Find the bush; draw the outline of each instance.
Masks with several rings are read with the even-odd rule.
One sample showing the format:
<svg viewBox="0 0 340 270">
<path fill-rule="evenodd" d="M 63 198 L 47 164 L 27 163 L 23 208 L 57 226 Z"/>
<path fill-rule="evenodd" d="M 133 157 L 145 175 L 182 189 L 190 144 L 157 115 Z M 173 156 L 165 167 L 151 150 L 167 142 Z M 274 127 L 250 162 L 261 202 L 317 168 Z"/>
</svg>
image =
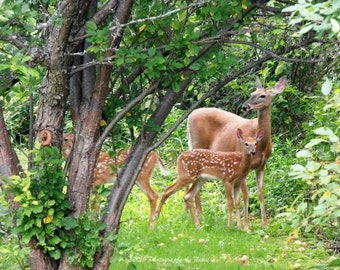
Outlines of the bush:
<svg viewBox="0 0 340 270">
<path fill-rule="evenodd" d="M 321 89 L 324 96 L 316 107 L 314 115 L 314 121 L 310 123 L 307 132 L 307 142 L 303 149 L 296 154 L 299 163 L 293 164 L 289 174 L 292 179 L 305 181 L 308 185 L 308 189 L 305 195 L 299 200 L 297 204 L 289 208 L 284 215 L 288 217 L 288 221 L 294 229 L 298 229 L 304 232 L 313 232 L 328 239 L 336 238 L 337 228 L 339 227 L 340 215 L 340 163 L 339 154 L 340 150 L 339 137 L 339 132 L 340 122 L 338 113 L 340 109 L 340 89 L 338 88 L 331 94 L 332 84 L 329 80 L 326 80 Z"/>
</svg>

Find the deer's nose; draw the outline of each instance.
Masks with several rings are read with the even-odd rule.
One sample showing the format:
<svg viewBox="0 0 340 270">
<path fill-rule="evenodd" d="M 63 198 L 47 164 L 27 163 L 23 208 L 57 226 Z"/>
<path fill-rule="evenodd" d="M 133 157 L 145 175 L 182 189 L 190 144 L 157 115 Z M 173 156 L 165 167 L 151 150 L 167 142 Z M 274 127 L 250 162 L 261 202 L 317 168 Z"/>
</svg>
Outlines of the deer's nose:
<svg viewBox="0 0 340 270">
<path fill-rule="evenodd" d="M 244 104 L 241 109 L 243 110 L 241 111 L 249 111 L 251 108 L 252 107 L 248 104 Z"/>
</svg>

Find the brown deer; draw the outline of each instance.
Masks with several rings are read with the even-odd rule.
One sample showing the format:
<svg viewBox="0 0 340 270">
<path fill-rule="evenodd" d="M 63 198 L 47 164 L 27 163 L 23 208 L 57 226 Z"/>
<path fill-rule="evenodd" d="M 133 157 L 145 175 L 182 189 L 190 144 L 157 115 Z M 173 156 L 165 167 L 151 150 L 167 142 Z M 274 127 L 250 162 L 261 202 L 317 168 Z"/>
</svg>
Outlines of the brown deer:
<svg viewBox="0 0 340 270">
<path fill-rule="evenodd" d="M 242 146 L 235 135 L 237 128 L 241 128 L 247 137 L 252 136 L 260 129 L 264 129 L 264 136 L 257 147 L 257 152 L 255 156 L 252 160 L 250 168 L 256 171 L 256 179 L 261 211 L 262 224 L 267 227 L 267 220 L 264 201 L 263 187 L 264 175 L 264 168 L 266 163 L 272 152 L 271 125 L 271 106 L 272 96 L 283 92 L 288 80 L 284 77 L 278 81 L 273 89 L 266 89 L 262 87 L 260 80 L 256 77 L 256 91 L 254 91 L 249 99 L 244 105 L 242 109 L 245 111 L 258 111 L 258 119 L 246 119 L 230 112 L 215 108 L 202 108 L 194 110 L 189 116 L 187 126 L 190 149 L 202 148 L 214 151 L 221 151 L 225 152 L 240 151 Z M 244 202 L 248 205 L 248 201 L 246 181 L 242 181 L 242 189 Z M 201 215 L 202 211 L 199 193 L 197 193 L 196 200 L 197 210 Z M 195 188 L 199 190 L 203 184 L 203 180 L 195 182 Z"/>
<path fill-rule="evenodd" d="M 232 227 L 233 193 L 234 190 L 234 195 L 237 218 L 237 224 L 238 228 L 242 228 L 241 222 L 239 193 L 241 184 L 245 179 L 249 171 L 252 160 L 255 156 L 256 152 L 256 144 L 261 140 L 264 135 L 264 131 L 262 129 L 257 132 L 254 138 L 250 137 L 244 138 L 242 130 L 238 128 L 237 136 L 242 144 L 243 148 L 242 152 L 216 152 L 206 149 L 197 149 L 189 150 L 181 154 L 177 160 L 177 181 L 172 185 L 166 188 L 163 193 L 160 203 L 155 214 L 159 214 L 165 201 L 173 194 L 181 188 L 189 185 L 195 182 L 201 177 L 218 178 L 222 180 L 225 186 L 228 205 L 228 227 Z M 194 198 L 197 192 L 196 186 L 192 185 L 185 197 L 186 202 L 196 226 L 201 227 L 197 214 L 194 208 Z M 245 211 L 244 222 L 244 227 L 248 230 L 248 220 L 247 211 Z"/>
<path fill-rule="evenodd" d="M 155 192 L 151 186 L 151 177 L 157 165 L 163 174 L 168 173 L 162 161 L 157 153 L 152 150 L 148 155 L 137 178 L 136 183 L 147 197 L 149 201 L 150 205 L 150 210 L 149 227 L 154 229 L 154 222 L 153 218 L 155 214 L 158 196 L 157 192 Z M 120 170 L 119 167 L 125 163 L 130 151 L 129 147 L 128 149 L 123 150 L 119 149 L 116 150 L 116 157 L 112 157 L 106 152 L 101 152 L 98 157 L 96 165 L 94 169 L 93 178 L 93 188 L 101 184 L 113 181 Z M 64 134 L 63 139 L 62 152 L 64 157 L 68 157 L 72 151 L 73 143 L 73 134 Z"/>
</svg>

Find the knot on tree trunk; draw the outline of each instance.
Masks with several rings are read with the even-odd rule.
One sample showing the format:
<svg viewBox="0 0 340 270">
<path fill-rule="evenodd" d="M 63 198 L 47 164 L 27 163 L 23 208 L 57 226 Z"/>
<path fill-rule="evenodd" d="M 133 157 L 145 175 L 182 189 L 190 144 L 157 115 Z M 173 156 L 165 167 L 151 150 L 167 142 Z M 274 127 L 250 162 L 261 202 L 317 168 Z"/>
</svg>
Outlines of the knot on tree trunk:
<svg viewBox="0 0 340 270">
<path fill-rule="evenodd" d="M 40 142 L 42 146 L 51 146 L 52 144 L 52 132 L 46 129 L 45 129 L 41 131 L 40 130 L 39 137 L 39 142 Z"/>
</svg>

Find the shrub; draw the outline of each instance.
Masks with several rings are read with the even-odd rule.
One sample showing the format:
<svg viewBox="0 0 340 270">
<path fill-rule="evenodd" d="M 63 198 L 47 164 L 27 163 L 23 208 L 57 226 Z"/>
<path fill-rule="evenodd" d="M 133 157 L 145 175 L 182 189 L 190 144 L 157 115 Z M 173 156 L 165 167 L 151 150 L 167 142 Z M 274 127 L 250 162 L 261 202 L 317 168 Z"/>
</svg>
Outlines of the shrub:
<svg viewBox="0 0 340 270">
<path fill-rule="evenodd" d="M 294 229 L 299 229 L 303 232 L 313 232 L 329 239 L 336 237 L 337 228 L 339 227 L 340 213 L 340 166 L 339 151 L 340 153 L 339 134 L 340 122 L 338 113 L 340 109 L 340 88 L 332 92 L 332 81 L 326 80 L 321 89 L 324 97 L 316 107 L 314 115 L 314 121 L 310 123 L 307 132 L 307 142 L 303 149 L 296 154 L 299 163 L 293 164 L 289 174 L 292 179 L 303 180 L 308 184 L 308 190 L 295 206 L 292 206 L 284 215 L 288 217 L 288 221 Z"/>
</svg>

